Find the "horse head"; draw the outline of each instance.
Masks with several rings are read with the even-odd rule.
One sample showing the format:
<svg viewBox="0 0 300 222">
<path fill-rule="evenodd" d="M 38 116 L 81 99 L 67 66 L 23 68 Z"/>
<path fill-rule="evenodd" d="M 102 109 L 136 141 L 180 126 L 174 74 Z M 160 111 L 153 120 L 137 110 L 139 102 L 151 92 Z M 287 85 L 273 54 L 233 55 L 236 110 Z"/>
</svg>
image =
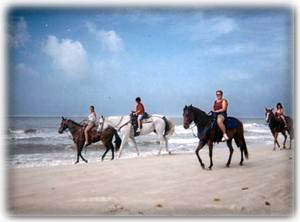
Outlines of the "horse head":
<svg viewBox="0 0 300 222">
<path fill-rule="evenodd" d="M 188 106 L 186 104 L 183 110 L 183 125 L 185 129 L 188 129 L 190 125 L 194 120 L 193 106 L 192 105 Z"/>
<path fill-rule="evenodd" d="M 62 117 L 62 119 L 59 130 L 58 131 L 60 134 L 64 132 L 68 127 L 67 121 L 68 121 L 66 118 Z"/>
<path fill-rule="evenodd" d="M 271 109 L 265 108 L 265 118 L 267 123 L 269 123 L 271 119 L 272 116 L 274 116 L 273 109 L 272 107 Z"/>
</svg>

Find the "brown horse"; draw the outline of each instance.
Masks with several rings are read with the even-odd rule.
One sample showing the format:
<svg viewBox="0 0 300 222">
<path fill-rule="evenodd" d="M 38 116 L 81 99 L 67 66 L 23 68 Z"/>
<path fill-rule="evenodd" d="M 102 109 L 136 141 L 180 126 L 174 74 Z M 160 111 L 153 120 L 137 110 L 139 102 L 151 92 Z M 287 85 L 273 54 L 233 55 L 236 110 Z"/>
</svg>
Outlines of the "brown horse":
<svg viewBox="0 0 300 222">
<path fill-rule="evenodd" d="M 89 140 L 93 143 L 95 143 L 101 140 L 105 146 L 106 147 L 106 151 L 104 153 L 101 158 L 102 162 L 108 151 L 111 149 L 112 153 L 112 161 L 114 158 L 114 149 L 118 150 L 121 144 L 121 140 L 117 132 L 114 128 L 110 127 L 108 127 L 99 132 L 97 131 L 96 127 L 93 127 L 89 132 Z M 77 151 L 77 159 L 75 163 L 75 164 L 79 162 L 79 157 L 81 157 L 81 159 L 87 163 L 88 161 L 83 157 L 81 153 L 85 142 L 84 130 L 84 126 L 79 124 L 72 120 L 63 118 L 62 116 L 62 120 L 58 131 L 59 133 L 63 133 L 66 129 L 69 129 L 70 133 L 72 134 L 73 140 L 76 145 Z M 115 148 L 112 143 L 112 142 L 114 135 L 115 137 Z"/>
<path fill-rule="evenodd" d="M 199 155 L 199 151 L 207 144 L 209 148 L 210 165 L 208 169 L 211 169 L 213 165 L 212 157 L 213 143 L 216 142 L 220 142 L 222 137 L 222 133 L 219 128 L 215 126 L 215 116 L 207 114 L 203 111 L 191 105 L 189 106 L 185 106 L 183 110 L 183 124 L 185 129 L 188 129 L 191 123 L 194 122 L 197 127 L 198 133 L 199 143 L 197 148 L 195 152 L 201 165 L 204 170 L 205 166 L 201 159 Z M 227 145 L 229 149 L 230 153 L 226 166 L 229 167 L 230 165 L 233 152 L 232 139 L 234 139 L 236 144 L 240 149 L 241 153 L 241 158 L 240 165 L 243 165 L 243 153 L 248 160 L 248 152 L 246 144 L 244 137 L 244 133 L 243 126 L 242 122 L 237 119 L 232 117 L 228 117 L 228 120 L 235 124 L 229 128 L 226 127 L 226 132 L 229 138 L 227 141 Z"/>
<path fill-rule="evenodd" d="M 280 132 L 284 136 L 283 149 L 286 149 L 286 143 L 287 137 L 286 133 L 287 131 L 290 137 L 290 144 L 289 148 L 291 149 L 291 144 L 294 137 L 293 124 L 293 122 L 291 118 L 287 116 L 285 116 L 286 121 L 287 125 L 287 128 L 285 128 L 285 125 L 282 119 L 275 116 L 275 115 L 273 112 L 273 108 L 270 109 L 266 108 L 265 109 L 265 117 L 270 129 L 272 134 L 274 138 L 274 146 L 273 150 L 276 150 L 276 143 L 279 149 L 280 147 L 280 146 L 277 139 Z"/>
</svg>

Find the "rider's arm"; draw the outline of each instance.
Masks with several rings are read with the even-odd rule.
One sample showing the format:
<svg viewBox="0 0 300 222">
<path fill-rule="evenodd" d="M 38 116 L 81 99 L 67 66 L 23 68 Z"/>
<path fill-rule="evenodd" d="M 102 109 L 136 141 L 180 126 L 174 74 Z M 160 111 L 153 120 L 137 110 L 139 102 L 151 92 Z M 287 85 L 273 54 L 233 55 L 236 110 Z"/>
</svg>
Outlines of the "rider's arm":
<svg viewBox="0 0 300 222">
<path fill-rule="evenodd" d="M 282 107 L 281 109 L 278 109 L 277 112 L 278 114 L 283 115 L 284 115 L 284 111 Z"/>
<path fill-rule="evenodd" d="M 92 113 L 93 117 L 93 121 L 96 121 L 97 117 L 96 119 L 96 113 L 94 112 Z"/>
<path fill-rule="evenodd" d="M 215 102 L 212 106 L 212 110 L 211 108 L 212 112 L 216 112 L 216 110 L 214 108 Z"/>
<path fill-rule="evenodd" d="M 142 111 L 142 107 L 140 106 L 138 106 L 137 109 L 136 114 L 139 115 L 140 115 Z"/>
</svg>

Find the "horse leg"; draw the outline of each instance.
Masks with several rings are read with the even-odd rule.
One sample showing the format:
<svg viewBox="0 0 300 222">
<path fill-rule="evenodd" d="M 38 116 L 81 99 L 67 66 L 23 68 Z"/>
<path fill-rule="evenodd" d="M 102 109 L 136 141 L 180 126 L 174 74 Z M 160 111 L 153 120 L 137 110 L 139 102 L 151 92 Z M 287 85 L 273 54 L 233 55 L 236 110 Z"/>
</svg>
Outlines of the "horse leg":
<svg viewBox="0 0 300 222">
<path fill-rule="evenodd" d="M 158 155 L 160 155 L 163 148 L 163 144 L 165 140 L 164 141 L 164 137 L 162 134 L 160 137 L 160 149 Z"/>
<path fill-rule="evenodd" d="M 121 156 L 123 148 L 127 141 L 129 137 L 129 135 L 128 134 L 124 134 L 122 138 L 122 142 L 120 146 L 117 158 L 118 160 Z"/>
<path fill-rule="evenodd" d="M 74 164 L 77 164 L 79 161 L 79 151 L 77 151 L 77 158 Z"/>
<path fill-rule="evenodd" d="M 240 147 L 241 155 L 240 166 L 244 165 L 243 164 L 244 159 L 243 154 L 244 151 L 243 151 L 242 147 Z"/>
<path fill-rule="evenodd" d="M 282 133 L 284 137 L 283 148 L 284 149 L 286 149 L 286 144 L 287 136 L 285 131 Z"/>
<path fill-rule="evenodd" d="M 229 167 L 231 162 L 232 155 L 234 151 L 233 147 L 232 146 L 232 139 L 228 139 L 230 140 L 227 140 L 227 145 L 229 149 L 230 152 L 228 161 L 226 165 L 226 167 Z M 242 149 L 241 152 L 242 154 Z M 243 159 L 243 154 L 242 157 Z"/>
<path fill-rule="evenodd" d="M 171 153 L 168 148 L 168 138 L 167 140 L 166 136 L 164 136 L 165 144 L 166 151 L 167 151 L 170 156 Z"/>
<path fill-rule="evenodd" d="M 130 137 L 128 139 L 132 142 L 136 150 L 137 154 L 137 156 L 140 156 L 140 152 L 137 146 L 137 144 L 134 138 Z"/>
<path fill-rule="evenodd" d="M 195 152 L 197 156 L 199 161 L 202 168 L 205 169 L 205 166 L 202 161 L 200 157 L 199 152 L 205 145 L 205 143 L 202 143 L 200 140 L 197 148 Z"/>
<path fill-rule="evenodd" d="M 88 161 L 83 157 L 81 153 L 83 148 L 82 146 L 79 151 L 79 155 L 83 161 L 87 163 Z"/>
<path fill-rule="evenodd" d="M 77 158 L 74 164 L 77 164 L 79 162 L 79 158 L 82 147 L 81 149 L 78 144 L 76 144 L 77 150 Z"/>
<path fill-rule="evenodd" d="M 276 143 L 280 149 L 280 146 L 277 140 L 278 134 L 277 132 L 274 132 L 273 137 L 274 135 L 274 148 L 273 149 L 275 152 L 276 148 Z"/>
<path fill-rule="evenodd" d="M 210 171 L 213 165 L 212 157 L 213 155 L 213 143 L 211 142 L 208 143 L 209 149 L 209 151 L 210 163 L 209 169 Z"/>
<path fill-rule="evenodd" d="M 101 161 L 104 161 L 104 159 L 107 153 L 111 147 L 109 146 L 109 142 L 105 142 L 106 151 L 104 153 L 101 158 Z"/>
</svg>

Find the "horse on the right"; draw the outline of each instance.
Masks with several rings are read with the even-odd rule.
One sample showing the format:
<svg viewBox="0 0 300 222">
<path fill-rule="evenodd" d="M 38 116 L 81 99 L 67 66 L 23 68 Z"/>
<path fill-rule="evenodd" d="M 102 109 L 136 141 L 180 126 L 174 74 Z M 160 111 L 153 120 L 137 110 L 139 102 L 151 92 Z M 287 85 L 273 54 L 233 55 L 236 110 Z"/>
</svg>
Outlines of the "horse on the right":
<svg viewBox="0 0 300 222">
<path fill-rule="evenodd" d="M 265 109 L 265 117 L 270 129 L 272 134 L 274 138 L 274 146 L 273 150 L 276 150 L 276 144 L 280 149 L 280 145 L 277 139 L 280 132 L 284 136 L 283 149 L 286 149 L 287 133 L 289 134 L 290 140 L 290 144 L 289 149 L 291 149 L 292 140 L 294 139 L 294 135 L 293 122 L 292 118 L 285 116 L 287 127 L 285 127 L 284 121 L 279 118 L 277 118 L 273 112 L 273 108 L 270 109 L 266 108 Z"/>
</svg>

